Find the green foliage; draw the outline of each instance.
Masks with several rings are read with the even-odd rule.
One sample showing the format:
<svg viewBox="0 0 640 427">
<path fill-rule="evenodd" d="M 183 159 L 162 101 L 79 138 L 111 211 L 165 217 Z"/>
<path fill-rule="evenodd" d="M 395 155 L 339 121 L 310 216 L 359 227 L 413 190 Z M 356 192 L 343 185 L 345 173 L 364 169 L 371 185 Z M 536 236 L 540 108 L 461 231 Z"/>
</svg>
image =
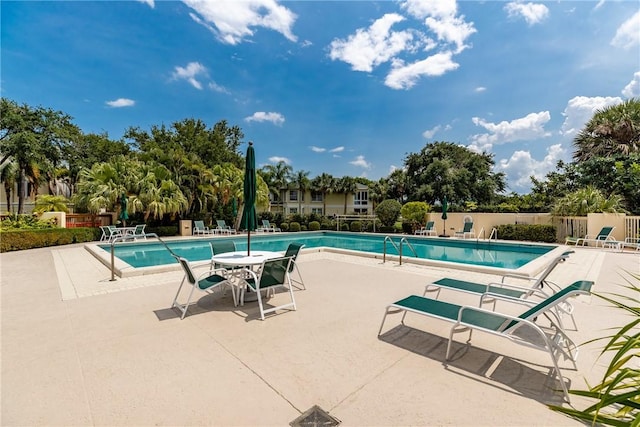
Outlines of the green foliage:
<svg viewBox="0 0 640 427">
<path fill-rule="evenodd" d="M 4 231 L 4 227 L 0 233 L 0 252 L 5 252 L 61 245 L 94 241 L 99 239 L 101 232 L 99 228 L 69 228 L 29 229 Z"/>
<path fill-rule="evenodd" d="M 532 225 L 526 224 L 505 224 L 497 227 L 498 238 L 506 240 L 527 241 L 553 243 L 557 241 L 556 232 L 556 227 L 552 225 L 536 224 Z"/>
<path fill-rule="evenodd" d="M 321 226 L 320 222 L 316 221 L 310 221 L 308 227 L 309 230 L 312 231 L 316 231 L 320 230 Z"/>
<path fill-rule="evenodd" d="M 348 223 L 347 222 L 343 222 L 341 223 L 340 224 L 340 231 L 350 231 L 350 228 Z"/>
<path fill-rule="evenodd" d="M 426 222 L 427 215 L 430 209 L 430 207 L 427 203 L 423 202 L 408 202 L 402 206 L 401 211 L 402 219 L 410 223 L 413 228 L 418 228 Z M 411 234 L 412 230 L 409 231 Z"/>
<path fill-rule="evenodd" d="M 290 225 L 289 227 L 289 223 L 284 222 L 279 225 L 279 228 L 284 232 L 289 231 Z"/>
<path fill-rule="evenodd" d="M 294 221 L 289 223 L 289 231 L 293 232 L 297 232 L 301 231 L 301 226 L 299 222 L 296 222 Z"/>
<path fill-rule="evenodd" d="M 66 197 L 62 196 L 46 195 L 40 195 L 36 197 L 34 213 L 53 212 L 63 212 L 67 213 L 69 211 L 68 206 L 69 201 Z"/>
<path fill-rule="evenodd" d="M 556 216 L 585 216 L 589 213 L 599 213 L 603 212 L 610 213 L 617 213 L 626 212 L 623 205 L 623 198 L 617 194 L 612 194 L 607 197 L 599 190 L 591 186 L 589 186 L 576 191 L 556 200 L 551 209 L 551 213 Z"/>
<path fill-rule="evenodd" d="M 41 220 L 35 215 L 23 214 L 11 214 L 0 222 L 0 230 L 4 231 L 19 230 L 24 230 L 28 229 L 31 230 L 55 228 L 59 226 L 55 223 L 55 219 Z"/>
<path fill-rule="evenodd" d="M 375 213 L 378 218 L 384 226 L 393 226 L 396 221 L 399 217 L 402 206 L 398 201 L 392 199 L 388 199 L 381 202 L 375 209 Z"/>
<path fill-rule="evenodd" d="M 166 236 L 174 236 L 178 235 L 178 225 L 161 225 L 159 226 L 154 226 L 152 227 L 148 226 L 144 229 L 146 233 L 154 233 L 161 237 Z"/>
<path fill-rule="evenodd" d="M 353 221 L 350 225 L 350 231 L 353 232 L 361 232 L 362 230 L 362 223 L 359 221 Z"/>
<path fill-rule="evenodd" d="M 335 230 L 336 226 L 335 222 L 329 219 L 326 218 L 322 220 L 321 225 L 321 229 L 324 230 Z"/>
<path fill-rule="evenodd" d="M 391 226 L 383 225 L 379 227 L 378 226 L 377 231 L 380 233 L 386 233 L 384 234 L 392 233 L 396 233 L 396 229 L 395 226 Z"/>
<path fill-rule="evenodd" d="M 505 177 L 503 173 L 495 173 L 491 171 L 494 165 L 493 155 L 484 153 L 479 154 L 457 144 L 446 142 L 436 142 L 427 144 L 419 153 L 411 153 L 405 158 L 406 172 L 406 187 L 409 200 L 422 200 L 432 204 L 446 196 L 451 204 L 462 204 L 466 202 L 491 203 L 497 194 L 505 189 Z"/>
<path fill-rule="evenodd" d="M 618 294 L 593 294 L 613 306 L 629 313 L 631 321 L 617 330 L 615 334 L 595 340 L 608 340 L 601 353 L 614 353 L 601 381 L 587 390 L 570 390 L 569 393 L 586 397 L 592 400 L 593 404 L 583 409 L 569 408 L 551 405 L 550 408 L 570 416 L 575 419 L 590 422 L 593 426 L 597 423 L 605 425 L 635 427 L 640 426 L 640 369 L 638 365 L 640 356 L 640 288 L 640 275 L 630 273 L 626 288 L 635 294 L 631 296 Z"/>
</svg>

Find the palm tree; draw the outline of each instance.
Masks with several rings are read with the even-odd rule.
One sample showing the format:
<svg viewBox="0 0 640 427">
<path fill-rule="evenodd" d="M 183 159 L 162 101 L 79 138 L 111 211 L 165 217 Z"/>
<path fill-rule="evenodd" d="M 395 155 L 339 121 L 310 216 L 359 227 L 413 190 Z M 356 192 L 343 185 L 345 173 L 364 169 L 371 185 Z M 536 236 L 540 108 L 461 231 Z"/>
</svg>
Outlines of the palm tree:
<svg viewBox="0 0 640 427">
<path fill-rule="evenodd" d="M 596 157 L 608 157 L 618 155 L 627 155 L 631 153 L 640 151 L 640 98 L 633 98 L 619 104 L 607 107 L 596 112 L 592 118 L 578 134 L 573 143 L 576 150 L 574 154 L 574 161 L 584 161 Z"/>
<path fill-rule="evenodd" d="M 279 161 L 276 165 L 268 165 L 264 166 L 264 170 L 270 175 L 270 184 L 274 186 L 278 191 L 281 197 L 280 199 L 283 204 L 283 211 L 284 209 L 284 204 L 286 189 L 288 186 L 290 181 L 290 177 L 293 170 L 291 166 L 287 164 L 283 161 Z"/>
<path fill-rule="evenodd" d="M 311 182 L 311 188 L 315 191 L 320 192 L 323 196 L 323 215 L 327 216 L 326 203 L 326 195 L 336 190 L 336 179 L 331 175 L 326 173 L 322 173 L 321 175 L 315 177 Z"/>
<path fill-rule="evenodd" d="M 378 181 L 372 183 L 369 187 L 369 199 L 372 203 L 372 208 L 375 212 L 376 205 L 387 198 L 388 188 L 388 184 L 383 178 Z"/>
<path fill-rule="evenodd" d="M 623 201 L 623 197 L 616 194 L 613 194 L 607 197 L 594 187 L 589 186 L 576 191 L 556 200 L 551 209 L 552 216 L 585 216 L 589 213 L 607 212 L 608 213 L 618 213 L 625 212 Z"/>
<path fill-rule="evenodd" d="M 15 162 L 9 161 L 4 163 L 0 169 L 0 180 L 4 185 L 5 192 L 7 204 L 7 212 L 11 212 L 11 193 L 16 184 L 17 172 L 17 168 Z"/>
<path fill-rule="evenodd" d="M 357 184 L 354 178 L 349 176 L 344 176 L 338 180 L 336 186 L 338 192 L 344 192 L 344 214 L 347 215 L 347 205 L 348 195 L 354 193 L 357 188 Z"/>
<path fill-rule="evenodd" d="M 52 212 L 68 212 L 68 205 L 69 201 L 66 197 L 58 195 L 41 195 L 36 198 L 34 211 L 35 213 Z"/>
<path fill-rule="evenodd" d="M 293 175 L 292 183 L 298 191 L 298 213 L 300 214 L 302 213 L 301 204 L 305 192 L 310 188 L 311 182 L 308 177 L 309 173 L 310 172 L 302 170 L 297 172 Z"/>
</svg>

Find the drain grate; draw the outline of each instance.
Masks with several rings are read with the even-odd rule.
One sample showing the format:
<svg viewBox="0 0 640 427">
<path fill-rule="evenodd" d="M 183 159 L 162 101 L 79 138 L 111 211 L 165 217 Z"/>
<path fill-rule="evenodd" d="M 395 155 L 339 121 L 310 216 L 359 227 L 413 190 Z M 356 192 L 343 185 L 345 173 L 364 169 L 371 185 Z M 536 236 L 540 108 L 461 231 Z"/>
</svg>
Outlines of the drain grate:
<svg viewBox="0 0 640 427">
<path fill-rule="evenodd" d="M 314 406 L 302 414 L 296 419 L 290 423 L 290 426 L 295 427 L 328 427 L 337 426 L 342 422 L 329 414 L 317 405 Z"/>
</svg>

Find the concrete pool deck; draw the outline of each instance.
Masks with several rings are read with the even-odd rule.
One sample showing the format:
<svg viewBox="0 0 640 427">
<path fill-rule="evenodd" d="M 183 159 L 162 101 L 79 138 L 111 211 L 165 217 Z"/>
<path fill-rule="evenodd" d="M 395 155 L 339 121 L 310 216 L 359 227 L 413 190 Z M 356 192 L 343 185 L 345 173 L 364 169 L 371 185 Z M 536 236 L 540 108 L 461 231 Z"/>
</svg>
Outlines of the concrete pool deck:
<svg viewBox="0 0 640 427">
<path fill-rule="evenodd" d="M 454 269 L 389 262 L 326 252 L 304 253 L 298 263 L 308 290 L 295 292 L 298 311 L 277 313 L 260 322 L 256 303 L 235 308 L 230 296 L 200 294 L 184 321 L 169 307 L 182 275 L 180 271 L 110 280 L 110 270 L 79 245 L 1 253 L 1 425 L 120 426 L 195 425 L 285 426 L 316 404 L 349 426 L 448 425 L 584 425 L 547 409 L 545 403 L 561 403 L 562 395 L 555 390 L 548 355 L 476 332 L 470 347 L 457 340 L 453 361 L 443 363 L 449 324 L 409 315 L 406 326 L 400 326 L 399 316 L 390 316 L 380 339 L 377 334 L 386 305 L 410 294 L 421 294 L 426 283 L 444 276 L 487 282 L 496 276 Z M 595 280 L 595 292 L 624 292 L 622 271 L 640 274 L 640 254 L 572 247 L 576 252 L 552 273 L 551 279 L 565 285 L 579 279 Z M 608 328 L 627 324 L 628 318 L 596 297 L 580 297 L 573 301 L 579 331 L 568 331 L 576 343 L 612 333 Z M 565 361 L 561 365 L 565 379 L 573 388 L 585 388 L 584 378 L 597 381 L 608 359 L 596 360 L 601 347 L 597 342 L 581 348 L 577 372 Z M 460 303 L 477 304 L 477 298 L 451 291 L 440 298 Z M 573 398 L 574 406 L 583 407 L 579 398 Z"/>
</svg>

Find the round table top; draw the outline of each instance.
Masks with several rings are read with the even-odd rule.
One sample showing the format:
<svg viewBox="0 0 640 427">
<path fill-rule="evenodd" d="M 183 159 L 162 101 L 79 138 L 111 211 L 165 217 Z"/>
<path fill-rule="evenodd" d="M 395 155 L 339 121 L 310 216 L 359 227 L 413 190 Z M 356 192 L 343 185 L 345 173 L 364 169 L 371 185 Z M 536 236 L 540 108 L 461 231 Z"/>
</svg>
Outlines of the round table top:
<svg viewBox="0 0 640 427">
<path fill-rule="evenodd" d="M 280 252 L 266 251 L 250 251 L 250 255 L 247 257 L 247 250 L 241 251 L 229 252 L 211 256 L 213 261 L 219 264 L 231 266 L 245 266 L 261 264 L 265 260 L 282 257 L 284 255 Z"/>
</svg>

